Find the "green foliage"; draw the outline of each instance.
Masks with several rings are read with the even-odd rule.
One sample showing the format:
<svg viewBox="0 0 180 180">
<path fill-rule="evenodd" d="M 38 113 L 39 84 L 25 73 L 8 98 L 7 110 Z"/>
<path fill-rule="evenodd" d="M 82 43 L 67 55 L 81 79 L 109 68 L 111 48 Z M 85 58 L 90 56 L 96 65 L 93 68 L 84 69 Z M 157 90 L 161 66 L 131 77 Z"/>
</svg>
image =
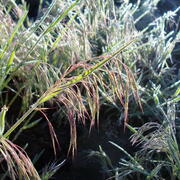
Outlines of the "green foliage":
<svg viewBox="0 0 180 180">
<path fill-rule="evenodd" d="M 5 106 L 3 106 L 0 113 L 0 136 L 2 136 L 4 132 L 5 128 L 5 117 L 6 113 L 8 110 L 9 109 Z"/>
<path fill-rule="evenodd" d="M 54 0 L 48 8 L 41 10 L 40 15 L 36 21 L 32 22 L 27 19 L 27 12 L 25 5 L 19 6 L 13 1 L 0 1 L 0 17 L 1 21 L 0 28 L 0 91 L 2 111 L 0 115 L 1 157 L 7 161 L 9 173 L 12 179 L 19 178 L 36 179 L 40 178 L 32 163 L 23 150 L 12 143 L 8 138 L 16 139 L 23 131 L 28 130 L 38 125 L 42 119 L 30 121 L 36 112 L 41 112 L 47 120 L 55 155 L 57 138 L 50 121 L 42 110 L 56 104 L 60 113 L 70 123 L 70 140 L 69 151 L 74 155 L 77 148 L 77 135 L 76 124 L 81 121 L 85 126 L 86 120 L 90 120 L 90 130 L 95 124 L 99 126 L 99 113 L 102 105 L 108 104 L 112 110 L 117 109 L 120 124 L 124 119 L 124 126 L 130 129 L 134 135 L 132 137 L 132 143 L 141 143 L 142 149 L 133 156 L 111 141 L 111 143 L 127 155 L 128 160 L 122 158 L 120 168 L 114 168 L 106 154 L 102 149 L 96 154 L 101 155 L 104 166 L 110 167 L 115 174 L 115 179 L 128 178 L 134 173 L 141 174 L 148 179 L 161 179 L 162 170 L 165 166 L 172 180 L 175 176 L 179 179 L 180 165 L 179 149 L 176 137 L 179 108 L 179 82 L 172 65 L 172 52 L 179 39 L 179 32 L 175 30 L 168 33 L 165 30 L 165 25 L 172 22 L 173 18 L 180 9 L 167 13 L 157 18 L 151 17 L 151 12 L 158 2 L 157 0 L 138 1 L 134 5 L 124 0 L 118 9 L 111 0 L 91 0 L 77 1 Z M 21 106 L 13 125 L 11 119 L 5 121 L 6 105 L 9 109 L 19 97 L 22 102 Z M 62 165 L 53 165 L 45 167 L 41 179 L 49 179 Z M 142 126 L 137 129 L 130 125 L 133 119 L 141 120 Z M 11 12 L 15 12 L 17 22 L 12 21 Z M 161 152 L 165 153 L 165 160 L 156 155 Z M 144 131 L 156 129 L 144 136 Z M 9 97 L 8 92 L 14 92 L 13 98 Z M 25 167 L 28 162 L 31 167 L 30 171 Z M 151 18 L 147 21 L 141 21 L 146 20 L 148 14 Z M 63 117 L 58 121 L 64 121 Z M 154 120 L 158 121 L 152 124 Z M 110 111 L 109 117 L 112 115 Z M 156 158 L 152 158 L 154 154 Z"/>
</svg>

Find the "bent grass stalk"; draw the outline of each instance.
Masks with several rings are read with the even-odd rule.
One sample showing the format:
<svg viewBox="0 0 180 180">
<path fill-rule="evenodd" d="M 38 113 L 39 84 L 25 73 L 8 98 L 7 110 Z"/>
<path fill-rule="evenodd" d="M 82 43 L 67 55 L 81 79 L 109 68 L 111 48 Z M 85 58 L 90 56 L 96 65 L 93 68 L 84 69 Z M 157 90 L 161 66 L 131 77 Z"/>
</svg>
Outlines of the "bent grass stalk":
<svg viewBox="0 0 180 180">
<path fill-rule="evenodd" d="M 13 126 L 2 136 L 6 138 L 27 118 L 38 106 L 54 97 L 60 93 L 61 93 L 67 89 L 67 88 L 71 87 L 78 82 L 85 78 L 91 74 L 96 70 L 101 67 L 107 62 L 126 48 L 131 44 L 136 41 L 137 41 L 137 39 L 133 39 L 127 43 L 122 47 L 116 51 L 108 57 L 104 59 L 90 68 L 89 70 L 84 71 L 84 72 L 73 79 L 69 81 L 63 85 L 56 83 L 43 94 L 30 108 Z"/>
</svg>

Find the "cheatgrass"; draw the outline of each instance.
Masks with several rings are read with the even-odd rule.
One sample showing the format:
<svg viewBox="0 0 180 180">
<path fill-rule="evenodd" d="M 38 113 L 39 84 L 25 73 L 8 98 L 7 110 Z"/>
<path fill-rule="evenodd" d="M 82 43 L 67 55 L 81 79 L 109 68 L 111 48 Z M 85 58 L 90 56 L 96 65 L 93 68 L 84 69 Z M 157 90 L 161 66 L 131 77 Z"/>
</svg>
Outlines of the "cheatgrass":
<svg viewBox="0 0 180 180">
<path fill-rule="evenodd" d="M 149 15 L 158 2 L 154 0 L 142 1 L 132 4 L 127 1 L 123 1 L 120 7 L 116 7 L 112 1 L 94 0 L 77 1 L 53 0 L 49 7 L 41 10 L 36 21 L 32 22 L 28 19 L 26 5 L 18 5 L 13 0 L 0 2 L 0 17 L 1 21 L 0 28 L 0 103 L 2 107 L 1 114 L 0 130 L 1 136 L 0 142 L 1 158 L 7 162 L 8 173 L 4 173 L 4 177 L 9 176 L 13 179 L 39 179 L 40 177 L 24 150 L 12 142 L 24 131 L 38 125 L 41 119 L 33 121 L 33 115 L 38 111 L 47 120 L 55 156 L 59 145 L 54 128 L 45 113 L 44 109 L 53 108 L 54 104 L 58 107 L 61 115 L 65 116 L 70 125 L 70 132 L 69 153 L 75 154 L 77 147 L 77 138 L 76 125 L 80 120 L 84 125 L 90 120 L 90 130 L 95 125 L 99 126 L 99 114 L 102 104 L 110 104 L 112 108 L 117 110 L 120 121 L 124 121 L 124 127 L 129 129 L 133 132 L 132 142 L 142 144 L 142 151 L 134 157 L 117 145 L 111 142 L 128 156 L 129 161 L 123 159 L 121 163 L 122 168 L 115 168 L 105 154 L 106 162 L 111 169 L 117 179 L 128 177 L 133 173 L 142 174 L 148 179 L 159 178 L 161 174 L 161 169 L 165 166 L 172 179 L 179 176 L 179 156 L 178 143 L 176 139 L 176 134 L 179 106 L 179 81 L 172 65 L 172 52 L 175 45 L 179 40 L 178 28 L 166 34 L 164 26 L 171 23 L 179 9 L 156 18 L 151 17 L 150 21 L 138 31 L 136 28 L 143 18 Z M 6 119 L 7 107 L 10 108 L 19 98 L 23 101 L 16 117 L 13 121 Z M 53 164 L 43 170 L 41 179 L 48 179 L 62 166 Z M 151 154 L 163 151 L 166 155 L 166 160 L 148 158 L 139 154 Z M 142 126 L 137 130 L 128 124 L 131 118 L 141 120 Z M 157 129 L 146 136 L 142 132 L 152 128 Z M 8 98 L 8 92 L 14 92 L 13 98 Z M 145 165 L 150 162 L 150 169 Z M 156 119 L 157 123 L 151 123 Z M 99 154 L 103 154 L 102 148 Z M 27 163 L 31 168 L 27 169 Z M 148 120 L 143 118 L 149 116 Z"/>
</svg>

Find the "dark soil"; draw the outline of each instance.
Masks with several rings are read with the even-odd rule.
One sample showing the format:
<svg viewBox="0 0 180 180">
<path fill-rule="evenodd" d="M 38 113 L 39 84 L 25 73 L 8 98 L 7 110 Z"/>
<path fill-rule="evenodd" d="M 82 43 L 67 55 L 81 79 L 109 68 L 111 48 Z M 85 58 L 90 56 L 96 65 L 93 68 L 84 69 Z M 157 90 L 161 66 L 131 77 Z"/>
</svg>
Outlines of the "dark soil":
<svg viewBox="0 0 180 180">
<path fill-rule="evenodd" d="M 118 164 L 118 162 L 124 155 L 115 147 L 108 142 L 112 141 L 128 151 L 131 155 L 136 149 L 132 147 L 129 141 L 130 134 L 127 129 L 124 133 L 124 128 L 120 126 L 115 125 L 116 120 L 112 118 L 112 122 L 106 123 L 100 122 L 101 126 L 98 128 L 94 127 L 89 134 L 89 127 L 82 125 L 81 123 L 77 124 L 77 133 L 78 137 L 77 142 L 78 146 L 77 151 L 74 158 L 67 156 L 70 138 L 70 130 L 69 125 L 66 119 L 64 124 L 58 125 L 58 119 L 54 116 L 52 120 L 52 123 L 55 128 L 56 133 L 59 140 L 60 145 L 60 149 L 57 153 L 56 159 L 60 162 L 65 159 L 67 159 L 65 163 L 55 175 L 52 179 L 73 180 L 90 180 L 94 179 L 100 180 L 104 180 L 113 174 L 106 172 L 113 167 L 111 167 L 107 164 L 103 163 L 103 159 L 105 160 L 102 155 L 96 155 L 99 151 L 99 146 L 101 146 L 103 150 L 110 158 L 114 166 Z M 22 147 L 28 144 L 26 151 L 32 160 L 37 155 L 42 151 L 44 151 L 42 155 L 39 159 L 35 165 L 38 170 L 42 170 L 44 166 L 55 160 L 49 130 L 47 123 L 44 118 L 38 125 L 32 128 L 21 133 L 15 143 Z M 52 117 L 53 112 L 47 112 L 48 118 Z M 39 118 L 40 114 L 38 113 L 33 119 Z M 103 118 L 107 116 L 107 114 L 105 114 L 100 117 Z"/>
</svg>

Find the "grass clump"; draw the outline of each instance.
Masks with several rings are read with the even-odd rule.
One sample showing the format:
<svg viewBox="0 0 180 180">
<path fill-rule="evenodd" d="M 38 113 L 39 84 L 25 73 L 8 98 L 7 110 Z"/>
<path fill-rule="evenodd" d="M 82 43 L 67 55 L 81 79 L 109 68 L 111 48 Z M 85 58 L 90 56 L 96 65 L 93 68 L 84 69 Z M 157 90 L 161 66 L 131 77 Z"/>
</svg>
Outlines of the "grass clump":
<svg viewBox="0 0 180 180">
<path fill-rule="evenodd" d="M 59 143 L 50 119 L 46 115 L 44 110 L 56 107 L 70 125 L 70 139 L 68 152 L 74 156 L 77 148 L 77 125 L 80 121 L 85 127 L 88 121 L 90 130 L 101 123 L 99 115 L 102 105 L 109 104 L 112 110 L 116 108 L 118 120 L 117 127 L 124 121 L 124 127 L 128 127 L 134 134 L 131 139 L 134 144 L 138 143 L 142 145 L 141 149 L 134 157 L 119 146 L 111 142 L 128 156 L 129 160 L 123 160 L 119 163 L 123 167 L 114 169 L 116 179 L 131 178 L 131 174 L 138 173 L 137 177 L 141 174 L 149 179 L 163 177 L 162 167 L 166 167 L 171 180 L 175 177 L 179 178 L 179 155 L 178 143 L 176 139 L 177 123 L 176 107 L 179 110 L 179 82 L 173 66 L 172 52 L 178 40 L 179 34 L 177 29 L 167 33 L 164 27 L 175 16 L 179 9 L 156 18 L 151 17 L 146 25 L 137 30 L 139 24 L 157 5 L 158 1 L 138 1 L 134 4 L 124 1 L 119 8 L 111 1 L 95 0 L 81 1 L 66 1 L 54 0 L 48 8 L 44 8 L 35 22 L 29 21 L 25 5 L 19 6 L 13 1 L 9 1 L 5 4 L 0 1 L 0 14 L 2 21 L 0 31 L 4 34 L 1 38 L 0 47 L 0 84 L 1 106 L 10 108 L 20 97 L 21 105 L 15 118 L 5 120 L 6 109 L 2 107 L 1 116 L 1 157 L 7 161 L 9 173 L 12 179 L 18 178 L 41 179 L 29 158 L 23 150 L 12 142 L 24 131 L 38 125 L 41 120 L 33 121 L 33 116 L 40 112 L 47 121 L 55 155 L 57 155 L 56 147 Z M 41 178 L 47 179 L 54 175 L 61 165 L 53 165 L 45 169 Z M 137 129 L 132 127 L 133 119 L 137 119 L 141 126 Z M 16 11 L 24 15 L 15 14 L 17 22 L 12 19 L 11 13 Z M 26 166 L 27 162 L 32 168 L 28 170 Z M 111 170 L 114 167 L 108 158 Z M 59 124 L 65 119 L 61 117 Z M 9 92 L 14 92 L 11 98 Z M 157 155 L 163 153 L 163 157 Z M 104 153 L 101 148 L 100 154 Z"/>
</svg>

